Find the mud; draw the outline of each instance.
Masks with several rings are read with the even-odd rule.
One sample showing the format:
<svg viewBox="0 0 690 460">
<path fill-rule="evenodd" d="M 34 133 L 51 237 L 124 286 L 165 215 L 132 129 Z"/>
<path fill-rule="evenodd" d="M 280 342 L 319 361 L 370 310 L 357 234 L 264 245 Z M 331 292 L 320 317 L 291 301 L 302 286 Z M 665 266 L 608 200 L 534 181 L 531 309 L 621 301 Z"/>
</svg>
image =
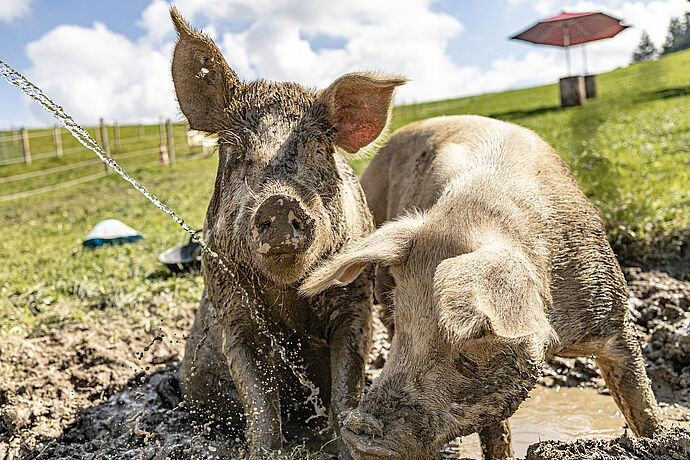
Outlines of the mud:
<svg viewBox="0 0 690 460">
<path fill-rule="evenodd" d="M 588 439 L 570 443 L 558 441 L 543 441 L 531 446 L 527 453 L 526 460 L 569 460 L 573 459 L 586 460 L 617 460 L 640 459 L 669 460 L 684 460 L 690 458 L 690 431 L 679 428 L 674 428 L 652 439 L 636 439 L 626 433 L 622 436 L 612 440 Z"/>
<path fill-rule="evenodd" d="M 172 311 L 170 322 L 154 330 L 133 327 L 127 321 L 114 319 L 105 325 L 91 324 L 75 325 L 56 329 L 39 338 L 0 340 L 0 460 L 20 458 L 112 459 L 129 458 L 240 458 L 244 456 L 241 433 L 229 432 L 216 424 L 200 422 L 182 403 L 176 373 L 183 351 L 185 335 L 191 325 L 193 310 L 180 308 Z M 543 441 L 531 446 L 526 458 L 689 458 L 690 434 L 679 427 L 655 440 L 635 440 L 623 435 L 625 421 L 615 409 L 593 361 L 556 359 L 546 367 L 541 384 L 512 420 L 517 454 L 524 455 L 528 445 L 543 439 L 562 439 L 557 442 Z M 664 407 L 675 421 L 690 420 L 690 282 L 663 272 L 628 268 L 624 271 L 630 287 L 629 307 L 638 330 L 649 374 L 658 400 L 669 402 Z M 281 456 L 292 458 L 332 458 L 328 436 L 288 425 L 285 451 Z M 369 385 L 386 361 L 388 345 L 385 328 L 377 321 L 367 377 Z M 459 455 L 480 458 L 469 437 L 449 444 L 439 458 L 455 458 Z M 553 394 L 567 395 L 567 391 L 581 391 L 585 398 L 573 406 L 574 397 L 565 398 L 571 406 L 556 406 L 549 417 L 539 415 Z M 551 416 L 571 419 L 576 426 L 569 432 Z M 591 419 L 596 419 L 597 426 L 586 427 Z M 566 387 L 590 387 L 578 390 Z M 532 414 L 521 419 L 525 411 Z"/>
</svg>

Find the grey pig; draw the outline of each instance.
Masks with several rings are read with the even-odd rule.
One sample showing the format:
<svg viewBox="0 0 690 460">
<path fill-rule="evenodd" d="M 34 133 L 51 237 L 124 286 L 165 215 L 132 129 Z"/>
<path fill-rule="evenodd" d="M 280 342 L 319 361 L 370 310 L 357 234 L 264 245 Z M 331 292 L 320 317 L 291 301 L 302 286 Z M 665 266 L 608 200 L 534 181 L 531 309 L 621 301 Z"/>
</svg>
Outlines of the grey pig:
<svg viewBox="0 0 690 460">
<path fill-rule="evenodd" d="M 453 116 L 426 120 L 408 125 L 392 135 L 367 168 L 361 182 L 379 230 L 352 245 L 311 274 L 302 286 L 302 291 L 312 295 L 332 285 L 348 285 L 370 262 L 378 262 L 376 285 L 381 299 L 388 300 L 394 333 L 389 358 L 357 410 L 343 413 L 341 433 L 357 459 L 428 459 L 452 438 L 479 431 L 485 458 L 512 457 L 507 420 L 534 387 L 545 359 L 554 356 L 594 356 L 614 399 L 635 435 L 648 437 L 662 430 L 662 419 L 648 381 L 640 350 L 627 310 L 626 284 L 597 212 L 557 153 L 531 130 L 479 116 Z"/>
<path fill-rule="evenodd" d="M 204 240 L 231 265 L 228 273 L 213 258 L 203 255 L 204 292 L 187 343 L 181 371 L 181 386 L 187 402 L 195 409 L 229 425 L 243 418 L 251 458 L 265 458 L 281 449 L 283 440 L 282 419 L 304 420 L 313 413 L 305 402 L 309 394 L 289 370 L 262 329 L 262 323 L 286 350 L 290 360 L 300 367 L 317 389 L 333 420 L 343 411 L 356 408 L 363 392 L 365 364 L 371 340 L 373 273 L 367 270 L 346 287 L 336 287 L 310 299 L 298 296 L 297 288 L 307 271 L 323 258 L 338 252 L 346 243 L 369 234 L 375 228 L 362 191 L 342 152 L 355 153 L 376 140 L 388 122 L 394 89 L 406 79 L 362 73 L 346 74 L 318 93 L 295 84 L 264 81 L 241 82 L 210 38 L 190 27 L 173 7 L 170 14 L 179 35 L 171 68 L 178 102 L 191 128 L 219 135 L 219 162 L 215 185 L 206 215 Z M 258 317 L 252 317 L 251 303 L 259 305 Z M 342 456 L 347 456 L 347 447 L 341 446 Z"/>
</svg>

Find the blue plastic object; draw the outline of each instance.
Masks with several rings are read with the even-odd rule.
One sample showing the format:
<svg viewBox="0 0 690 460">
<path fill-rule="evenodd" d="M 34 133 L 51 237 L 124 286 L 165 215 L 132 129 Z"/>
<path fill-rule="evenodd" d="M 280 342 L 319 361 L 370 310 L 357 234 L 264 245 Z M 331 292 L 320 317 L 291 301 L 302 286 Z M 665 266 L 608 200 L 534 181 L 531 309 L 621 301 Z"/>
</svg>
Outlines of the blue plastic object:
<svg viewBox="0 0 690 460">
<path fill-rule="evenodd" d="M 96 224 L 83 241 L 83 245 L 89 247 L 99 247 L 105 245 L 111 245 L 129 243 L 142 240 L 143 236 L 137 232 L 137 231 L 116 219 L 107 219 Z"/>
</svg>

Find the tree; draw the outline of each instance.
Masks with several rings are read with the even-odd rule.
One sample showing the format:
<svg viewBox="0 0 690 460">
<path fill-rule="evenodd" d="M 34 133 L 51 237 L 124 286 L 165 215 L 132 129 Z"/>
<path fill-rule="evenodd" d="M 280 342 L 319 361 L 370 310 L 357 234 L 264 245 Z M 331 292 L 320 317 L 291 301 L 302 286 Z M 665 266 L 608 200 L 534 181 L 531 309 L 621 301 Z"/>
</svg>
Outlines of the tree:
<svg viewBox="0 0 690 460">
<path fill-rule="evenodd" d="M 654 44 L 651 40 L 647 32 L 643 30 L 640 41 L 636 49 L 632 55 L 632 62 L 648 61 L 656 58 L 658 52 Z"/>
<path fill-rule="evenodd" d="M 690 13 L 686 13 L 684 19 L 677 18 L 673 18 L 670 22 L 665 41 L 661 49 L 661 54 L 664 55 L 690 48 Z"/>
</svg>

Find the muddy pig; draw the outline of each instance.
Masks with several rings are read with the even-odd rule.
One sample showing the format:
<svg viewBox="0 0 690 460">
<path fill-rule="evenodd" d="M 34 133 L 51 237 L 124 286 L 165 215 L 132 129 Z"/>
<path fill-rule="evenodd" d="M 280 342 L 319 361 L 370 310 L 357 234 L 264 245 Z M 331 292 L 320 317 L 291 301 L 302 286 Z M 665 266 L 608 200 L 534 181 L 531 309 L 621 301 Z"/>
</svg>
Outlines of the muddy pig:
<svg viewBox="0 0 690 460">
<path fill-rule="evenodd" d="M 303 293 L 314 294 L 333 285 L 348 285 L 371 262 L 377 263 L 390 304 L 394 332 L 389 358 L 357 410 L 342 413 L 341 433 L 357 459 L 427 459 L 453 438 L 479 431 L 485 458 L 512 457 L 507 420 L 534 387 L 545 360 L 552 356 L 594 356 L 612 395 L 635 435 L 650 436 L 662 429 L 662 421 L 646 375 L 640 349 L 628 315 L 625 280 L 607 240 L 600 216 L 558 154 L 532 131 L 515 125 L 477 116 L 450 116 L 415 122 L 394 133 L 370 163 L 361 181 L 379 230 L 353 244 L 313 272 L 302 286 Z"/>
<path fill-rule="evenodd" d="M 191 28 L 173 7 L 171 15 L 179 36 L 174 53 L 172 75 L 179 104 L 191 128 L 219 135 L 219 164 L 213 193 L 206 215 L 204 239 L 229 267 L 226 272 L 215 258 L 203 255 L 204 292 L 187 344 L 181 371 L 181 387 L 189 404 L 196 410 L 228 425 L 243 420 L 251 457 L 264 458 L 281 448 L 283 417 L 301 421 L 314 414 L 314 407 L 304 401 L 310 394 L 285 361 L 293 363 L 317 389 L 319 398 L 334 419 L 342 411 L 356 408 L 363 392 L 365 362 L 370 344 L 373 277 L 371 270 L 357 275 L 347 287 L 337 287 L 310 299 L 298 295 L 297 287 L 307 271 L 323 258 L 340 250 L 345 243 L 373 232 L 373 219 L 355 175 L 341 153 L 354 154 L 377 139 L 388 122 L 394 89 L 406 80 L 358 72 L 342 76 L 324 90 L 317 93 L 296 84 L 264 81 L 241 82 L 209 37 Z"/>
</svg>

